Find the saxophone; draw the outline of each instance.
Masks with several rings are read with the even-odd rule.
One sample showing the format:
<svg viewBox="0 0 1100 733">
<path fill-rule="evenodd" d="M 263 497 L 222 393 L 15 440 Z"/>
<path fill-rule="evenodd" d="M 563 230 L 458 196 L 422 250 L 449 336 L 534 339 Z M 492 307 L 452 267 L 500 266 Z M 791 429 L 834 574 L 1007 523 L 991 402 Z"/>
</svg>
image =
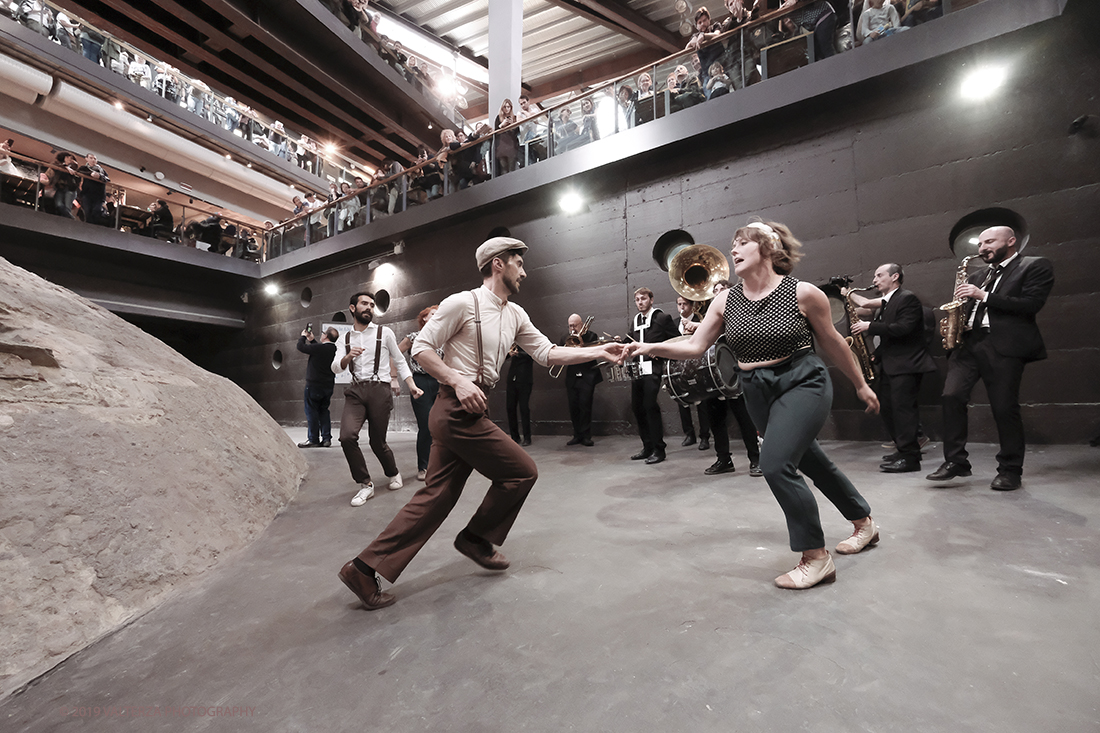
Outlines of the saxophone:
<svg viewBox="0 0 1100 733">
<path fill-rule="evenodd" d="M 966 319 L 970 309 L 966 307 L 970 299 L 957 299 L 940 306 L 940 310 L 944 312 L 944 316 L 940 319 L 939 328 L 944 349 L 949 351 L 957 347 L 961 341 L 962 335 L 967 329 Z M 956 272 L 955 282 L 952 292 L 966 282 L 968 262 L 980 256 L 975 254 L 963 258 Z"/>
<path fill-rule="evenodd" d="M 866 382 L 870 384 L 874 381 L 875 375 L 870 351 L 867 346 L 864 334 L 852 335 L 844 337 L 850 348 L 854 358 Z M 840 289 L 845 312 L 850 327 L 861 321 L 853 305 L 847 296 L 847 292 L 872 289 L 871 287 L 859 288 L 845 290 L 851 283 L 853 279 L 849 276 L 839 276 L 831 279 L 830 284 Z"/>
</svg>

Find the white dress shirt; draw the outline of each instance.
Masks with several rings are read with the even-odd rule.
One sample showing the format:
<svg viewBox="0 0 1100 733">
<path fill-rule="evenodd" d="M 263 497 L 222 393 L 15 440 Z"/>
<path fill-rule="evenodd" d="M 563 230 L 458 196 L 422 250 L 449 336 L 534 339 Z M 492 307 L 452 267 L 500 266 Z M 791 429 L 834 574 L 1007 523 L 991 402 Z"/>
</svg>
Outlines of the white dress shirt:
<svg viewBox="0 0 1100 733">
<path fill-rule="evenodd" d="M 399 350 L 395 336 L 389 327 L 372 324 L 362 331 L 350 330 L 350 343 L 345 342 L 346 337 L 341 337 L 337 342 L 336 354 L 331 366 L 333 374 L 339 374 L 346 370 L 341 365 L 341 361 L 348 352 L 348 347 L 362 347 L 364 352 L 350 362 L 354 381 L 376 381 L 387 383 L 391 382 L 390 371 L 391 357 L 397 369 L 399 377 L 403 381 L 413 376 L 411 370 Z M 374 364 L 378 327 L 382 328 L 381 350 L 379 355 L 377 377 L 374 376 Z"/>
<path fill-rule="evenodd" d="M 484 358 L 482 380 L 485 387 L 491 387 L 499 380 L 501 367 L 512 344 L 517 343 L 541 365 L 546 366 L 550 351 L 554 346 L 547 337 L 535 328 L 525 310 L 517 304 L 503 300 L 483 285 L 475 290 L 454 294 L 443 300 L 434 316 L 430 319 L 413 344 L 411 351 L 414 358 L 422 352 L 444 349 L 444 363 L 472 382 L 477 382 L 478 354 L 473 297 L 477 297 L 480 311 L 483 354 Z"/>
</svg>

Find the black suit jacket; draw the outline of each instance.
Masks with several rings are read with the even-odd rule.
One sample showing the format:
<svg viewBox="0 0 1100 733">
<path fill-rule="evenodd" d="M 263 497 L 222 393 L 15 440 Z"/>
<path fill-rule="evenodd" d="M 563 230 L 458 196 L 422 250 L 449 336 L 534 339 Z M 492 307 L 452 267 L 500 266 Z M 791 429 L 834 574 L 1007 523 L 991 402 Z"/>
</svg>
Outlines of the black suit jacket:
<svg viewBox="0 0 1100 733">
<path fill-rule="evenodd" d="M 918 297 L 912 292 L 898 288 L 890 297 L 882 311 L 869 325 L 868 333 L 881 339 L 875 353 L 887 375 L 892 375 L 935 372 L 935 365 L 927 350 L 923 307 Z"/>
<path fill-rule="evenodd" d="M 1047 355 L 1041 334 L 1036 323 L 1036 315 L 1044 305 L 1054 285 L 1054 269 L 1050 260 L 1040 257 L 1025 257 L 1021 255 L 1007 265 L 994 292 L 989 294 L 986 304 L 990 325 L 990 338 L 996 351 L 1003 356 L 1019 358 L 1027 362 L 1044 359 Z M 983 269 L 970 278 L 970 283 L 980 286 L 988 271 Z"/>
<path fill-rule="evenodd" d="M 644 332 L 644 336 L 640 339 L 638 333 L 635 329 L 635 324 L 640 314 L 636 313 L 631 319 L 628 329 L 629 336 L 634 339 L 646 342 L 661 342 L 680 335 L 675 321 L 670 316 L 659 309 L 655 308 L 649 326 Z"/>
<path fill-rule="evenodd" d="M 565 366 L 565 381 L 566 385 L 572 385 L 578 378 L 583 378 L 596 384 L 603 380 L 602 371 L 598 366 L 596 359 L 582 363 L 569 365 Z M 586 344 L 592 343 L 598 340 L 596 334 L 589 331 L 582 336 L 582 342 Z M 567 342 L 568 336 L 562 338 L 560 344 L 564 346 Z"/>
</svg>

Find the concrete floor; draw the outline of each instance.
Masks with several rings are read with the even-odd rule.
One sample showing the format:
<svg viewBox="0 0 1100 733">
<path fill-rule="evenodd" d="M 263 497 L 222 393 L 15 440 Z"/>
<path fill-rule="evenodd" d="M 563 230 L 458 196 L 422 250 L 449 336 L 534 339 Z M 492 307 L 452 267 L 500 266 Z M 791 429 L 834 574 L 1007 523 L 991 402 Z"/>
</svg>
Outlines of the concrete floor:
<svg viewBox="0 0 1100 733">
<path fill-rule="evenodd" d="M 743 457 L 735 475 L 704 477 L 713 455 L 678 447 L 656 468 L 627 460 L 636 440 L 600 437 L 595 448 L 565 448 L 563 437 L 537 437 L 531 449 L 542 474 L 504 550 L 514 565 L 504 574 L 485 572 L 454 551 L 450 542 L 474 510 L 487 483 L 476 477 L 449 520 L 394 586 L 397 605 L 368 614 L 336 578 L 336 571 L 380 530 L 419 485 L 413 478 L 400 492 L 381 491 L 361 509 L 348 506 L 353 490 L 340 450 L 309 450 L 310 471 L 299 496 L 254 545 L 157 609 L 72 658 L 0 707 L 0 731 L 108 730 L 177 731 L 693 731 L 1028 731 L 1100 731 L 1100 481 L 1100 448 L 1040 445 L 1029 451 L 1024 490 L 1006 494 L 991 491 L 993 446 L 974 446 L 975 476 L 939 488 L 916 474 L 888 477 L 877 472 L 878 444 L 830 442 L 825 448 L 864 492 L 882 529 L 882 544 L 858 556 L 837 558 L 838 582 L 806 592 L 779 591 L 771 579 L 793 566 L 782 517 L 763 480 L 748 477 Z M 212 717 L 196 711 L 137 720 L 102 717 L 108 707 L 249 708 L 247 717 Z M 830 546 L 848 535 L 851 527 L 827 504 L 821 511 Z M 407 477 L 415 466 L 412 435 L 399 435 L 391 442 Z M 934 444 L 924 467 L 931 471 L 939 462 Z"/>
</svg>

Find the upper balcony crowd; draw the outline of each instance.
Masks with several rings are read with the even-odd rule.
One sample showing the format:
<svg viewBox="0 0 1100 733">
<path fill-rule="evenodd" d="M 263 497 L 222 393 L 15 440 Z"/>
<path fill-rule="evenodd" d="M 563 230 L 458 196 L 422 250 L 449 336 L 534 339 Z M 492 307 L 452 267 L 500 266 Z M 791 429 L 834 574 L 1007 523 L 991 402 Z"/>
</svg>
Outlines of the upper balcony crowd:
<svg viewBox="0 0 1100 733">
<path fill-rule="evenodd" d="M 327 151 L 305 133 L 293 133 L 287 130 L 282 121 L 267 119 L 245 104 L 214 90 L 203 80 L 186 76 L 165 61 L 158 61 L 56 6 L 41 0 L 19 0 L 0 5 L 0 10 L 29 29 L 105 68 L 228 132 L 252 143 L 269 154 L 279 157 L 320 178 L 345 178 L 352 167 L 351 161 L 342 160 L 331 151 Z"/>
<path fill-rule="evenodd" d="M 726 16 L 715 20 L 705 6 L 694 11 L 695 32 L 687 41 L 684 51 L 544 109 L 522 94 L 515 109 L 507 98 L 491 122 L 441 130 L 439 149 L 419 148 L 417 160 L 408 165 L 388 157 L 369 179 L 341 170 L 325 195 L 309 191 L 293 198 L 291 215 L 276 226 L 267 221 L 263 228 L 245 225 L 218 213 L 188 219 L 185 211 L 173 220 L 168 204 L 153 201 L 132 231 L 217 252 L 254 259 L 275 257 L 480 183 L 690 107 L 707 102 L 796 67 L 888 37 L 941 16 L 948 0 L 855 0 L 773 0 L 779 7 L 767 8 L 767 0 L 725 0 Z M 292 155 L 309 165 L 308 145 L 293 145 L 287 136 L 272 135 L 283 127 L 276 123 L 256 134 L 255 118 L 195 93 L 195 82 L 173 88 L 166 73 L 131 72 L 134 63 L 147 63 L 140 56 L 123 67 L 120 53 L 118 64 L 95 38 L 82 50 L 135 80 L 184 105 L 241 135 L 267 140 L 264 144 L 281 156 Z M 72 212 L 94 223 L 121 223 L 80 202 L 57 205 L 51 179 L 70 165 L 60 158 L 52 164 L 37 162 L 40 189 L 35 198 L 48 213 Z M 349 1 L 343 11 L 356 10 L 359 33 L 369 34 L 374 17 L 363 0 Z M 47 33 L 43 15 L 23 11 L 42 5 L 38 0 L 23 0 L 20 21 L 39 32 Z M 64 13 L 57 12 L 49 32 L 56 36 L 58 27 L 71 30 Z M 954 5 L 971 4 L 979 0 L 954 0 Z M 156 228 L 147 218 L 161 217 Z M 90 36 L 81 29 L 81 45 Z M 75 51 L 75 34 L 68 42 Z"/>
</svg>

